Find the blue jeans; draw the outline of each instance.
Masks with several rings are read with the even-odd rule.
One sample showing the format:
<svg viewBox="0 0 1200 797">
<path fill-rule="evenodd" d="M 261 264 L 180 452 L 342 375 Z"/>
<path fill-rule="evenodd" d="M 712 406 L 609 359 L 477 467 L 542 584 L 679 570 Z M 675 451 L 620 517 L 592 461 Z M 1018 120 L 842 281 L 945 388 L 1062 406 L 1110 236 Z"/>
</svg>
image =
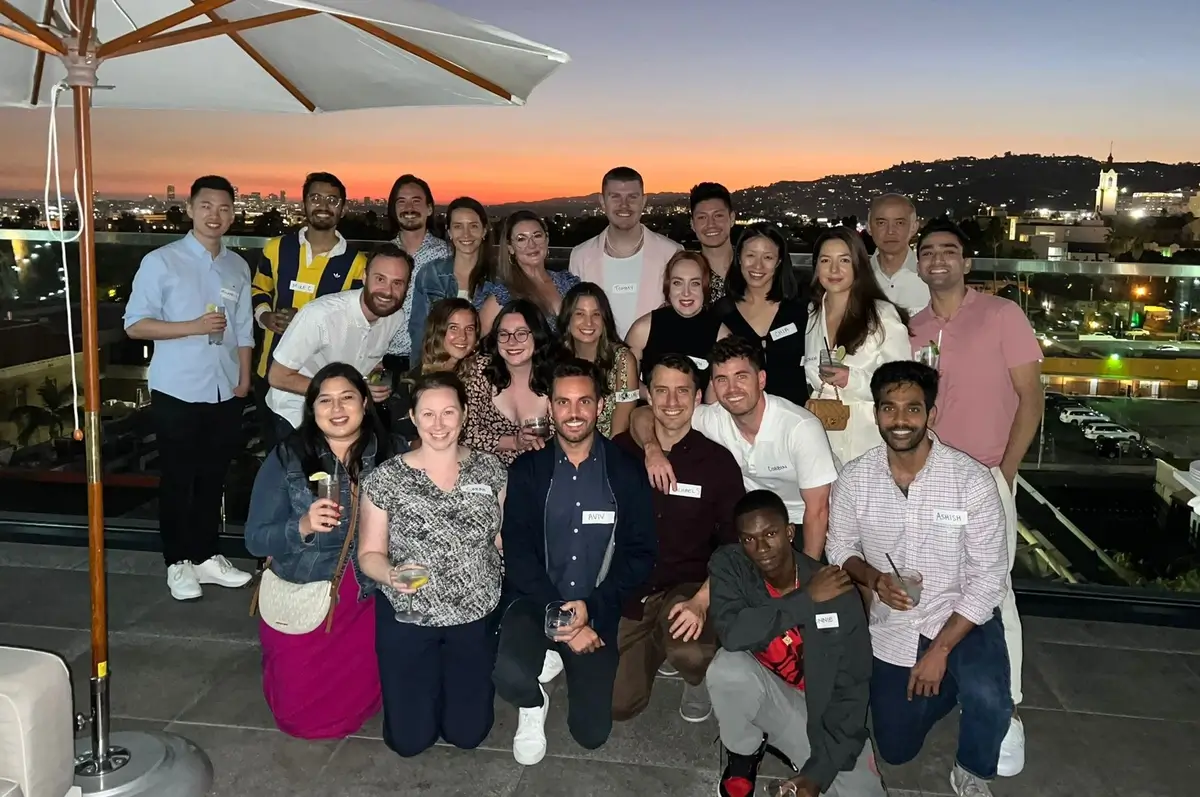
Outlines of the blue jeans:
<svg viewBox="0 0 1200 797">
<path fill-rule="evenodd" d="M 992 619 L 970 631 L 949 654 L 939 694 L 931 697 L 914 696 L 911 701 L 906 698 L 911 668 L 894 665 L 875 658 L 870 688 L 870 704 L 877 752 L 884 761 L 897 766 L 916 758 L 931 728 L 957 705 L 962 706 L 956 761 L 965 771 L 987 780 L 995 778 L 1001 744 L 1011 722 L 1013 706 L 1010 689 L 1010 667 L 1002 624 L 998 612 Z M 931 640 L 921 637 L 918 646 L 918 659 L 930 646 Z"/>
</svg>

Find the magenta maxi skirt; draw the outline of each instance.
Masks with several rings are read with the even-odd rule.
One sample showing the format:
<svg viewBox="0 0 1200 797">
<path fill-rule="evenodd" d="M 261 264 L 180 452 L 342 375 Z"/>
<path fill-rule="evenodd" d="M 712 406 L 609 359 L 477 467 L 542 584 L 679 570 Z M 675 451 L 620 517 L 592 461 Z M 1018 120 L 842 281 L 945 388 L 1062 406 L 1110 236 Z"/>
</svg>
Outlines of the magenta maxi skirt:
<svg viewBox="0 0 1200 797">
<path fill-rule="evenodd" d="M 325 624 L 305 635 L 288 635 L 275 630 L 260 620 L 259 633 L 263 656 L 263 689 L 265 698 L 279 729 L 290 736 L 312 740 L 343 738 L 358 731 L 366 720 L 381 709 L 381 691 L 375 642 L 374 594 L 362 601 L 358 601 L 358 585 L 349 567 L 339 587 L 339 601 L 334 611 L 332 629 L 326 634 Z"/>
</svg>

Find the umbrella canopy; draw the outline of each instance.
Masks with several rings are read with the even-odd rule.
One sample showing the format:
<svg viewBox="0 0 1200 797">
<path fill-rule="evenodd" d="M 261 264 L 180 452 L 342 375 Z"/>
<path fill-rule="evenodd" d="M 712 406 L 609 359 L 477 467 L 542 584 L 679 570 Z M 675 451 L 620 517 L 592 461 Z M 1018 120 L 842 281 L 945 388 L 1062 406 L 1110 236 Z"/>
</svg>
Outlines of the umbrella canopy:
<svg viewBox="0 0 1200 797">
<path fill-rule="evenodd" d="M 418 0 L 137 0 L 95 0 L 94 51 L 99 59 L 94 107 L 285 112 L 323 112 L 367 108 L 415 106 L 521 105 L 536 86 L 569 59 L 565 53 Z M 34 107 L 48 104 L 51 88 L 67 74 L 53 35 L 40 36 L 47 26 L 60 30 L 79 29 L 83 20 L 72 20 L 60 0 L 0 0 L 0 106 Z"/>
</svg>

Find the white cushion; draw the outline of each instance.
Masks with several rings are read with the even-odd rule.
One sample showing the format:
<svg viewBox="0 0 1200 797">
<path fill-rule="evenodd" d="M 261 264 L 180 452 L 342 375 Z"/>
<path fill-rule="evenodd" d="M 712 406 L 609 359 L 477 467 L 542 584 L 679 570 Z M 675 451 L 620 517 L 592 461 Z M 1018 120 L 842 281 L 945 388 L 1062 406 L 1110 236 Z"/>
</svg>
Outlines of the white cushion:
<svg viewBox="0 0 1200 797">
<path fill-rule="evenodd" d="M 0 797 L 8 797 L 12 794 L 28 797 L 64 797 L 74 781 L 73 763 L 74 756 L 72 690 L 67 666 L 59 656 L 46 652 L 0 646 Z M 5 780 L 16 782 L 16 792 L 5 791 Z"/>
</svg>

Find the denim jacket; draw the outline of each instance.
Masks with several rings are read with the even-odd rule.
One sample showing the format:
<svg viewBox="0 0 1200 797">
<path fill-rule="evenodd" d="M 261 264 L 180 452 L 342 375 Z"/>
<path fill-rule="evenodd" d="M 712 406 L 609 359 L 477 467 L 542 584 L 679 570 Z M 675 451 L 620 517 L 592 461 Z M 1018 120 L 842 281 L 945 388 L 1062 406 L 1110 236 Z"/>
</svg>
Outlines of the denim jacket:
<svg viewBox="0 0 1200 797">
<path fill-rule="evenodd" d="M 256 476 L 244 533 L 247 550 L 256 557 L 271 557 L 271 569 L 280 579 L 299 584 L 332 579 L 350 526 L 351 487 L 348 479 L 342 479 L 340 504 L 346 509 L 339 525 L 330 532 L 314 534 L 306 543 L 299 533 L 299 522 L 316 500 L 299 458 L 290 448 L 281 445 L 268 454 Z M 361 573 L 357 560 L 356 540 L 347 552 L 346 569 L 353 573 L 359 586 L 359 600 L 365 599 L 375 588 L 375 584 Z M 373 440 L 364 452 L 360 481 L 372 471 L 376 445 Z M 330 473 L 335 469 L 332 455 L 326 452 L 324 465 Z"/>
<path fill-rule="evenodd" d="M 428 264 L 419 271 L 411 289 L 412 299 L 411 313 L 409 319 L 409 332 L 412 343 L 411 360 L 415 363 L 420 361 L 424 329 L 431 306 L 439 300 L 457 297 L 458 287 L 454 272 L 454 261 L 453 256 L 439 259 Z"/>
</svg>

